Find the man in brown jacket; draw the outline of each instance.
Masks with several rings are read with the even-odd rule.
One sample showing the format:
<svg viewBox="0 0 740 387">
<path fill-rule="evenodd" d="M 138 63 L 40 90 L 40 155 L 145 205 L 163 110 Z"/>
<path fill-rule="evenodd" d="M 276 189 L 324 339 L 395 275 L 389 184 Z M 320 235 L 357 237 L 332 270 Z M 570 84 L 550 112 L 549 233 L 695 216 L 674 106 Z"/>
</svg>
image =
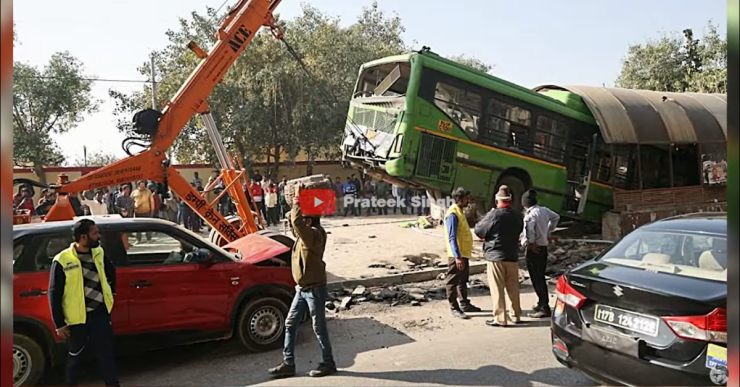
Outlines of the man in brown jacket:
<svg viewBox="0 0 740 387">
<path fill-rule="evenodd" d="M 320 226 L 320 218 L 316 216 L 303 216 L 298 204 L 299 189 L 296 188 L 291 211 L 291 227 L 296 239 L 292 253 L 292 274 L 296 284 L 296 292 L 285 322 L 285 336 L 283 354 L 283 360 L 279 365 L 268 370 L 273 377 L 289 377 L 295 375 L 295 364 L 294 349 L 298 326 L 307 309 L 310 313 L 314 331 L 320 346 L 322 354 L 322 361 L 315 370 L 310 371 L 309 376 L 318 377 L 335 374 L 337 371 L 334 360 L 325 318 L 325 304 L 327 296 L 327 280 L 325 266 L 323 259 L 327 235 L 325 230 Z"/>
</svg>

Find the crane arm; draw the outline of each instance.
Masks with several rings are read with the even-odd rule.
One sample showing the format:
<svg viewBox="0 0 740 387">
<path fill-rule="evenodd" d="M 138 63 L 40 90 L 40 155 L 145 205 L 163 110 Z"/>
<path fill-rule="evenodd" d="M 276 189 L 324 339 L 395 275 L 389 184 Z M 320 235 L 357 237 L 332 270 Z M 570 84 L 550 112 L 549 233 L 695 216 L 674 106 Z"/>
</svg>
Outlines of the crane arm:
<svg viewBox="0 0 740 387">
<path fill-rule="evenodd" d="M 235 239 L 241 233 L 229 225 L 220 214 L 215 215 L 194 196 L 193 191 L 179 173 L 169 165 L 166 153 L 189 120 L 196 114 L 208 112 L 206 99 L 252 40 L 261 27 L 266 26 L 270 27 L 275 38 L 282 38 L 282 29 L 276 24 L 273 13 L 281 0 L 240 0 L 237 4 L 230 10 L 216 32 L 216 43 L 207 54 L 192 42 L 189 46 L 201 60 L 185 82 L 165 106 L 162 112 L 146 111 L 140 112 L 141 121 L 134 117 L 136 124 L 148 129 L 153 140 L 149 148 L 142 152 L 91 172 L 56 188 L 62 194 L 73 193 L 140 180 L 149 180 L 174 183 L 172 189 L 212 225 L 225 238 L 230 241 Z M 70 219 L 74 214 L 65 198 L 58 201 L 49 211 L 46 220 Z"/>
<path fill-rule="evenodd" d="M 259 29 L 263 26 L 275 27 L 275 23 L 272 12 L 280 0 L 241 0 L 228 15 L 217 32 L 217 41 L 205 58 L 204 57 L 194 71 L 163 110 L 159 124 L 159 128 L 154 138 L 151 148 L 164 151 L 170 147 L 181 130 L 194 114 L 206 112 L 207 108 L 206 100 L 214 88 L 223 78 L 228 70 L 252 40 Z"/>
<path fill-rule="evenodd" d="M 166 157 L 166 152 L 187 123 L 195 114 L 207 111 L 208 107 L 206 100 L 213 90 L 262 26 L 268 26 L 278 31 L 272 12 L 282 0 L 240 0 L 238 4 L 232 8 L 217 31 L 217 40 L 209 53 L 202 57 L 201 61 L 164 109 L 157 123 L 153 141 L 148 150 L 120 161 L 96 170 L 58 188 L 60 193 L 72 193 L 142 179 L 161 181 L 163 174 L 162 165 Z M 275 34 L 280 37 L 281 31 Z"/>
</svg>

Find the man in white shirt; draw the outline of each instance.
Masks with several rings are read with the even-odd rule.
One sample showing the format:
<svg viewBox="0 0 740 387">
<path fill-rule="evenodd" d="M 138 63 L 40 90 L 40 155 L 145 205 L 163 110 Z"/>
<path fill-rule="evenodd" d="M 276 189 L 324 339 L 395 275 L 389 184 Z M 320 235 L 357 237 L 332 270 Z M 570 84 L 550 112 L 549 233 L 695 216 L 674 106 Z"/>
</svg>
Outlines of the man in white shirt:
<svg viewBox="0 0 740 387">
<path fill-rule="evenodd" d="M 538 297 L 538 303 L 532 308 L 533 312 L 529 316 L 535 318 L 551 317 L 548 291 L 545 274 L 547 264 L 549 237 L 551 232 L 555 230 L 560 218 L 558 214 L 547 208 L 537 204 L 537 191 L 529 190 L 522 195 L 522 205 L 525 209 L 524 226 L 520 241 L 522 246 L 526 249 L 526 262 L 532 284 Z"/>
<path fill-rule="evenodd" d="M 107 203 L 102 199 L 104 199 L 104 195 L 102 190 L 98 189 L 99 190 L 95 190 L 94 196 L 92 200 L 84 200 L 83 203 L 88 206 L 92 215 L 104 215 L 108 214 L 108 207 Z"/>
</svg>

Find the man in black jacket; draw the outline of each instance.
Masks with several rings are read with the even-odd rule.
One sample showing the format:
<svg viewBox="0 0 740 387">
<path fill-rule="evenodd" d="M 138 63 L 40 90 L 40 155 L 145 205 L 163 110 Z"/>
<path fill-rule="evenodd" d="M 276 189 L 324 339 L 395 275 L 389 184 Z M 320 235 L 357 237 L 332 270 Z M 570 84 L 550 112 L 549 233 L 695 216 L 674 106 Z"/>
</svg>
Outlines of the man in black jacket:
<svg viewBox="0 0 740 387">
<path fill-rule="evenodd" d="M 483 247 L 485 259 L 487 260 L 487 274 L 494 310 L 493 319 L 485 322 L 490 326 L 507 326 L 510 319 L 507 312 L 505 294 L 509 297 L 513 311 L 513 323 L 520 323 L 521 311 L 519 296 L 518 269 L 519 239 L 523 226 L 522 214 L 511 207 L 511 195 L 508 186 L 502 185 L 496 195 L 497 208 L 491 209 L 475 227 L 475 235 L 485 240 Z"/>
</svg>

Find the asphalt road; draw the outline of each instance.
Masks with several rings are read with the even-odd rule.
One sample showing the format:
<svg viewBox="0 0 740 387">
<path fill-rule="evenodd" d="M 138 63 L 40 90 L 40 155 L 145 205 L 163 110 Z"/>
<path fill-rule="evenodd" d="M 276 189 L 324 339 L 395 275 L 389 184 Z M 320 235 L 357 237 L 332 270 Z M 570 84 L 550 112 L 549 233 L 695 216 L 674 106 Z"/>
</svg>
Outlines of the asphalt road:
<svg viewBox="0 0 740 387">
<path fill-rule="evenodd" d="M 271 380 L 265 370 L 279 363 L 282 357 L 279 350 L 259 354 L 245 353 L 236 341 L 192 345 L 120 359 L 122 385 L 153 386 L 194 386 L 217 385 L 240 386 L 246 385 L 283 386 L 323 385 L 340 386 L 365 385 L 459 385 L 463 386 L 496 385 L 532 386 L 537 385 L 594 385 L 591 381 L 578 372 L 561 366 L 550 353 L 549 320 L 530 321 L 517 327 L 497 328 L 485 326 L 484 321 L 489 318 L 491 301 L 481 289 L 473 293 L 472 301 L 489 313 L 472 314 L 473 318 L 464 321 L 451 317 L 445 301 L 431 301 L 418 306 L 398 306 L 370 303 L 357 305 L 349 311 L 330 313 L 329 329 L 339 371 L 338 375 L 317 379 L 306 375 L 319 361 L 319 351 L 309 323 L 301 327 L 296 351 L 298 376 L 287 379 Z M 525 309 L 535 301 L 531 288 L 524 288 L 522 304 Z M 87 383 L 99 383 L 92 369 Z M 52 376 L 51 384 L 62 381 Z"/>
</svg>

